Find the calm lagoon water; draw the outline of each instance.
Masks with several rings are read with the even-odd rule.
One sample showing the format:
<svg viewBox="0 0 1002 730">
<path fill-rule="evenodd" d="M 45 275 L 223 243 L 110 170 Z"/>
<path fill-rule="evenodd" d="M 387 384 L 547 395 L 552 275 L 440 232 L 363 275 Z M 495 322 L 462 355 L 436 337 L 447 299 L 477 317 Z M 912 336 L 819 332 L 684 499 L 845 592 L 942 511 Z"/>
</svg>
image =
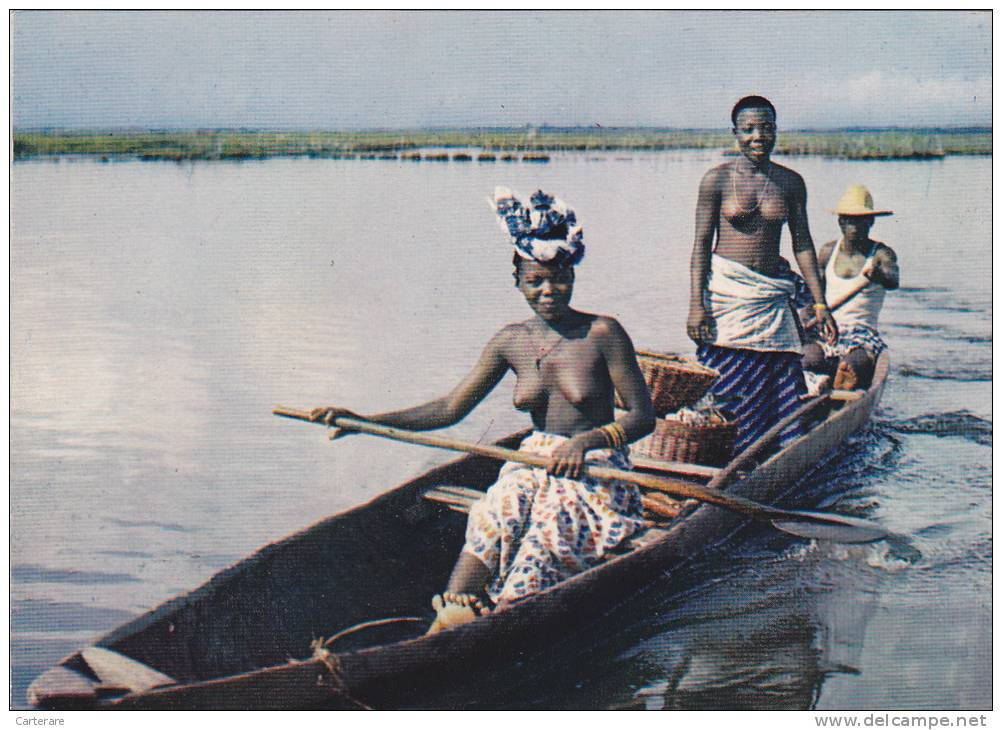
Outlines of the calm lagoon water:
<svg viewBox="0 0 1002 730">
<path fill-rule="evenodd" d="M 695 192 L 701 174 L 721 157 L 707 152 L 554 157 L 549 165 L 278 159 L 252 163 L 22 162 L 13 167 L 11 210 L 11 707 L 23 707 L 29 680 L 68 652 L 128 619 L 201 582 L 264 544 L 360 502 L 450 456 L 358 436 L 329 445 L 321 430 L 270 416 L 272 404 L 300 407 L 337 403 L 365 412 L 408 405 L 443 394 L 472 366 L 491 333 L 529 311 L 512 285 L 509 249 L 485 201 L 495 185 L 552 190 L 573 204 L 586 228 L 587 255 L 577 275 L 576 306 L 618 316 L 638 346 L 693 352 L 684 332 Z M 789 707 L 828 709 L 985 709 L 991 707 L 991 159 L 953 158 L 935 162 L 854 162 L 806 158 L 783 161 L 805 175 L 813 235 L 818 245 L 838 233 L 830 209 L 848 182 L 864 182 L 896 216 L 879 220 L 872 234 L 898 249 L 904 287 L 888 296 L 882 322 L 893 355 L 891 379 L 873 426 L 847 446 L 837 466 L 807 484 L 834 507 L 864 513 L 911 537 L 924 558 L 913 564 L 880 545 L 848 548 L 795 541 L 756 531 L 698 574 L 661 591 L 658 582 L 589 636 L 577 636 L 560 653 L 562 673 L 535 662 L 481 706 L 557 708 Z M 494 439 L 527 423 L 512 407 L 508 380 L 452 434 L 467 439 Z M 467 697 L 436 700 L 439 706 L 470 707 Z"/>
</svg>

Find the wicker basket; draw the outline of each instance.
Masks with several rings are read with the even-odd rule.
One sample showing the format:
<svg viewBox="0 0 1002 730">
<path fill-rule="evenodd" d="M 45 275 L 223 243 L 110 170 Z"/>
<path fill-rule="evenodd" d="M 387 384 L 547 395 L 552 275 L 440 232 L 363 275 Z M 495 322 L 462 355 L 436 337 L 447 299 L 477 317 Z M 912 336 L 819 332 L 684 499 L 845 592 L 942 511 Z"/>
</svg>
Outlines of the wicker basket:
<svg viewBox="0 0 1002 730">
<path fill-rule="evenodd" d="M 631 446 L 631 452 L 636 455 L 662 461 L 671 461 L 700 464 L 710 466 L 723 466 L 730 460 L 733 452 L 736 432 L 736 422 L 726 422 L 703 425 L 686 424 L 676 420 L 657 418 L 654 432 Z"/>
<path fill-rule="evenodd" d="M 637 359 L 642 373 L 650 391 L 656 415 L 660 418 L 683 407 L 692 405 L 702 397 L 719 375 L 717 371 L 677 355 L 637 350 Z M 619 408 L 624 408 L 624 404 L 617 393 L 615 405 Z"/>
</svg>

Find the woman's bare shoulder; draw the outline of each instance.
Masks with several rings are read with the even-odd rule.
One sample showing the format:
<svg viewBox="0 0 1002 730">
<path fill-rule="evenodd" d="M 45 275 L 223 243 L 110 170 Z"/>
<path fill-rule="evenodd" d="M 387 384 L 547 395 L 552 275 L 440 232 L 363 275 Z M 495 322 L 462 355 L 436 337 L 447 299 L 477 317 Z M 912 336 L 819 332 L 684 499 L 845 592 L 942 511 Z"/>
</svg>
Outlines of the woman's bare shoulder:
<svg viewBox="0 0 1002 730">
<path fill-rule="evenodd" d="M 725 162 L 711 168 L 705 173 L 702 179 L 702 184 L 718 182 L 726 177 L 733 166 L 733 163 Z"/>
<path fill-rule="evenodd" d="M 628 337 L 626 331 L 616 318 L 606 315 L 594 314 L 591 326 L 591 334 L 598 337 L 619 339 Z"/>
<path fill-rule="evenodd" d="M 807 195 L 807 189 L 803 177 L 795 171 L 784 166 L 773 163 L 769 174 L 774 184 L 781 190 L 783 195 L 787 198 L 788 204 L 793 206 L 792 215 L 806 205 Z"/>
<path fill-rule="evenodd" d="M 804 181 L 802 176 L 794 170 L 778 163 L 772 162 L 770 174 L 776 182 L 793 185 L 804 186 Z"/>
<path fill-rule="evenodd" d="M 502 328 L 493 336 L 492 341 L 502 342 L 506 342 L 522 338 L 530 332 L 530 320 L 509 323 Z"/>
<path fill-rule="evenodd" d="M 485 347 L 485 351 L 492 351 L 504 355 L 506 355 L 512 351 L 513 347 L 518 347 L 519 343 L 523 342 L 529 331 L 528 326 L 528 322 L 515 322 L 504 326 L 492 337 Z"/>
</svg>

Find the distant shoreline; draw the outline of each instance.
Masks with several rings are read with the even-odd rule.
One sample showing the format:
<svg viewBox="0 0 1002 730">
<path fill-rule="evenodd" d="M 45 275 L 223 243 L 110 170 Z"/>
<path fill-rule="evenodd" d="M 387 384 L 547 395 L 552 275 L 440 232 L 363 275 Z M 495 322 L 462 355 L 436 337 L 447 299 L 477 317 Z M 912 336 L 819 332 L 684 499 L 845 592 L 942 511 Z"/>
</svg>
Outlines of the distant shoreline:
<svg viewBox="0 0 1002 730">
<path fill-rule="evenodd" d="M 444 162 L 548 162 L 552 152 L 598 153 L 616 151 L 656 151 L 698 149 L 733 150 L 733 141 L 729 130 L 684 130 L 641 128 L 540 128 L 346 131 L 266 131 L 244 130 L 159 131 L 14 131 L 13 138 L 14 160 L 70 155 L 94 156 L 107 161 L 124 158 L 157 161 L 265 159 L 275 157 L 304 157 L 330 159 L 383 159 Z M 952 155 L 992 155 L 992 130 L 988 128 L 895 128 L 781 131 L 775 151 L 776 155 L 812 155 L 855 160 L 916 160 L 939 159 Z"/>
</svg>

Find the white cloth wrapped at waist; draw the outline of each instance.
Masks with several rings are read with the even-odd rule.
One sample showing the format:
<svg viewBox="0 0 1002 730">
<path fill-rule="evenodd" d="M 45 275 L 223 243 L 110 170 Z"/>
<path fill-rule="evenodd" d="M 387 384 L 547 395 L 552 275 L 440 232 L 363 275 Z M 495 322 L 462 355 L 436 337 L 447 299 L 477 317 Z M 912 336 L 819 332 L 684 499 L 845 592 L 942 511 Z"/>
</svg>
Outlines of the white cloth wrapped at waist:
<svg viewBox="0 0 1002 730">
<path fill-rule="evenodd" d="M 707 304 L 716 326 L 716 337 L 712 344 L 721 347 L 762 351 L 778 351 L 801 352 L 801 341 L 793 310 L 790 303 L 796 291 L 795 284 L 791 279 L 768 277 L 730 259 L 713 254 L 707 284 Z"/>
</svg>

